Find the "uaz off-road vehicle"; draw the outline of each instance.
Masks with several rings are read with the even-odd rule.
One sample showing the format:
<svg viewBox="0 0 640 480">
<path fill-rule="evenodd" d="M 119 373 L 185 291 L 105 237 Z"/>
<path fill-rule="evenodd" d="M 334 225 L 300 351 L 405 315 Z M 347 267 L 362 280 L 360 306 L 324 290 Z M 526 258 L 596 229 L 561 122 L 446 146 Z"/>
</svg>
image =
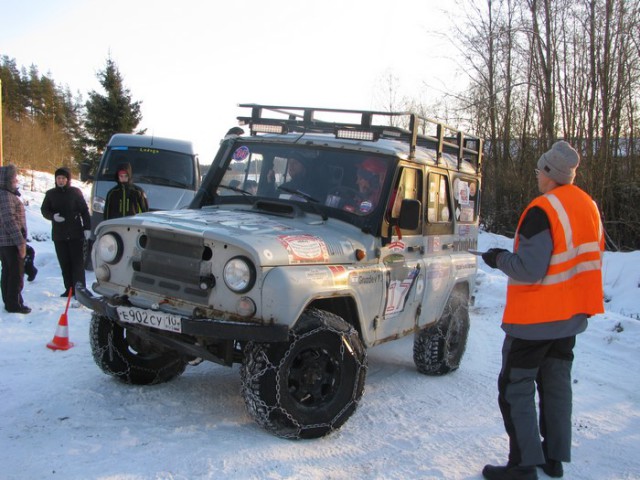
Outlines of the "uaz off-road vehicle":
<svg viewBox="0 0 640 480">
<path fill-rule="evenodd" d="M 419 372 L 437 376 L 459 368 L 469 329 L 468 306 L 477 266 L 475 257 L 466 251 L 477 245 L 482 141 L 444 125 L 413 114 L 253 105 L 239 105 L 250 109 L 251 115 L 237 118 L 250 129 L 250 135 L 225 138 L 189 210 L 147 213 L 100 223 L 92 256 L 97 281 L 92 288 L 100 297 L 78 287 L 78 301 L 93 310 L 90 340 L 95 361 L 103 371 L 133 385 L 166 382 L 180 375 L 187 365 L 206 360 L 224 365 L 241 364 L 242 394 L 250 415 L 268 431 L 286 438 L 315 438 L 337 429 L 351 416 L 363 394 L 367 367 L 366 348 L 414 334 L 413 358 Z M 384 126 L 390 120 L 407 122 L 406 128 Z"/>
</svg>

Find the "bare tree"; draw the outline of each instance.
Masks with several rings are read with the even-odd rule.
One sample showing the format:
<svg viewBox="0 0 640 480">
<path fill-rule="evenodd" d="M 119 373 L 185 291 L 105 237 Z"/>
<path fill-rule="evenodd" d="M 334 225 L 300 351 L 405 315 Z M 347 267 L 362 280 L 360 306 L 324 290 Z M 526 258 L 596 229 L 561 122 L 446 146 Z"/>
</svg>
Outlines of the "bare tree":
<svg viewBox="0 0 640 480">
<path fill-rule="evenodd" d="M 640 248 L 640 225 L 635 210 L 626 206 L 640 203 L 638 151 L 638 117 L 640 94 L 640 0 L 461 0 L 460 10 L 467 12 L 462 24 L 457 25 L 455 36 L 456 44 L 465 63 L 470 85 L 458 105 L 460 117 L 467 116 L 479 135 L 485 137 L 487 146 L 484 174 L 483 217 L 486 225 L 497 232 L 509 233 L 517 220 L 517 214 L 535 193 L 531 180 L 533 168 L 541 153 L 558 138 L 565 138 L 580 150 L 583 159 L 578 174 L 578 183 L 593 195 L 600 205 L 614 243 Z"/>
</svg>

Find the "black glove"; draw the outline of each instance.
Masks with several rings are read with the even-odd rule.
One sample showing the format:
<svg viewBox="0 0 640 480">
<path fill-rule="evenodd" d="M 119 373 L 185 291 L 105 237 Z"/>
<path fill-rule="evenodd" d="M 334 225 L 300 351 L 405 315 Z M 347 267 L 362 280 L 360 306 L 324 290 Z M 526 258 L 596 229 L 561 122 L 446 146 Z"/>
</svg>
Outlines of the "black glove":
<svg viewBox="0 0 640 480">
<path fill-rule="evenodd" d="M 497 257 L 500 253 L 504 252 L 508 252 L 508 250 L 500 248 L 491 248 L 481 255 L 485 263 L 492 268 L 497 268 Z"/>
</svg>

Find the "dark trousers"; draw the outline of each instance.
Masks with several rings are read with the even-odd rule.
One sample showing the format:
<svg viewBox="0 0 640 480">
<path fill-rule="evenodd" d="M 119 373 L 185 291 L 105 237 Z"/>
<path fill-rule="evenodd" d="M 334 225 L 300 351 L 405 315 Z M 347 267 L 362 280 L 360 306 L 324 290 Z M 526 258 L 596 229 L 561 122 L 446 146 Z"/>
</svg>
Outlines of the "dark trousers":
<svg viewBox="0 0 640 480">
<path fill-rule="evenodd" d="M 23 276 L 24 274 L 24 260 L 19 258 L 18 246 L 2 246 L 0 249 L 0 258 L 2 269 L 0 280 L 3 303 L 7 311 L 16 311 L 23 307 L 23 298 L 21 294 L 24 284 Z"/>
<path fill-rule="evenodd" d="M 75 284 L 79 282 L 84 286 L 86 285 L 84 266 L 84 239 L 73 239 L 75 240 L 57 241 L 54 242 L 56 253 L 62 273 L 65 290 L 67 293 L 72 286 L 75 289 Z"/>
<path fill-rule="evenodd" d="M 517 339 L 507 335 L 504 341 L 502 354 L 503 362 L 498 381 L 499 396 L 498 400 L 506 431 L 509 437 L 509 464 L 528 466 L 545 463 L 545 458 L 566 462 L 570 462 L 571 444 L 571 425 L 572 403 L 571 370 L 573 361 L 573 349 L 575 345 L 575 336 L 560 339 L 538 341 Z M 535 399 L 536 386 L 539 399 L 539 411 L 536 410 Z"/>
</svg>

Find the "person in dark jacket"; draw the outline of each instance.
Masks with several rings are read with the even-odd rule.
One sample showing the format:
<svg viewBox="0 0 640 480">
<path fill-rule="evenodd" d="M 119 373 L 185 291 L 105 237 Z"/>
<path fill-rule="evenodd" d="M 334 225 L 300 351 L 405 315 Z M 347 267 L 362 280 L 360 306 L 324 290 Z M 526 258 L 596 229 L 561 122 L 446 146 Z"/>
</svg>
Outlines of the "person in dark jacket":
<svg viewBox="0 0 640 480">
<path fill-rule="evenodd" d="M 84 241 L 89 238 L 91 231 L 89 210 L 81 190 L 71 186 L 71 172 L 66 168 L 60 168 L 55 171 L 56 187 L 47 191 L 41 206 L 41 212 L 44 218 L 52 221 L 52 237 L 63 278 L 65 290 L 60 296 L 67 297 L 72 287 L 79 283 L 83 286 L 86 286 L 84 267 Z"/>
<path fill-rule="evenodd" d="M 17 171 L 15 165 L 0 166 L 0 260 L 2 267 L 0 282 L 3 302 L 6 310 L 11 313 L 27 314 L 31 312 L 30 308 L 24 304 L 21 292 L 24 285 L 24 259 L 26 255 L 26 244 L 27 232 L 25 211 L 24 206 L 19 198 Z"/>
<path fill-rule="evenodd" d="M 132 178 L 132 169 L 130 163 L 121 163 L 117 168 L 115 178 L 118 184 L 107 193 L 104 208 L 104 220 L 127 216 L 131 216 L 140 213 L 149 211 L 148 202 L 144 190 L 133 183 Z"/>
</svg>

